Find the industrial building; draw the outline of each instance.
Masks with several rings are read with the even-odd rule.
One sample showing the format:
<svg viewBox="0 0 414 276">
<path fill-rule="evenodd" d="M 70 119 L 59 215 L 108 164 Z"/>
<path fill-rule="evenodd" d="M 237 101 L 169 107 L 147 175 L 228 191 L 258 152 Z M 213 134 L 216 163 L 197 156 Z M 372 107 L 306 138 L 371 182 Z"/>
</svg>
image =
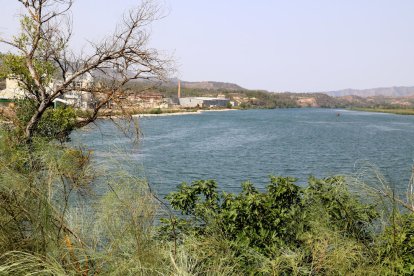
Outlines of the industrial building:
<svg viewBox="0 0 414 276">
<path fill-rule="evenodd" d="M 179 79 L 178 82 L 178 95 L 177 93 L 178 99 L 178 105 L 185 108 L 205 108 L 224 107 L 228 107 L 229 104 L 232 104 L 233 107 L 235 103 L 231 103 L 229 99 L 226 99 L 224 95 L 220 95 L 217 97 L 181 97 L 181 83 Z"/>
<path fill-rule="evenodd" d="M 202 97 L 186 97 L 184 98 L 179 98 L 179 102 L 180 106 L 187 108 L 196 108 L 196 107 L 200 108 L 221 107 L 227 107 L 231 100 L 223 98 Z"/>
</svg>

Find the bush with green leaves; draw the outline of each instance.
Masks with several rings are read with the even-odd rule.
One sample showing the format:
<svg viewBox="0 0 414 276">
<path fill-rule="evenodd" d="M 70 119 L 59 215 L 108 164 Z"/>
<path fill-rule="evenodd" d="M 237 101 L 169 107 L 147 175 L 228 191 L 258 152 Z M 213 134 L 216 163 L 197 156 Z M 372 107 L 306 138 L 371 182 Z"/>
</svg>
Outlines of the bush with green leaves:
<svg viewBox="0 0 414 276">
<path fill-rule="evenodd" d="M 301 236 L 310 229 L 310 220 L 314 211 L 319 209 L 329 220 L 331 226 L 347 235 L 365 240 L 369 237 L 368 228 L 378 216 L 373 205 L 363 203 L 350 193 L 341 177 L 323 179 L 309 178 L 309 187 L 303 188 L 295 184 L 296 178 L 271 176 L 265 191 L 260 191 L 249 182 L 243 183 L 241 192 L 237 194 L 221 193 L 217 192 L 217 184 L 214 180 L 196 181 L 189 185 L 184 183 L 179 186 L 177 192 L 170 193 L 167 198 L 174 209 L 180 211 L 183 217 L 175 221 L 178 230 L 189 231 L 202 235 L 207 228 L 212 225 L 218 226 L 227 238 L 243 245 L 254 248 L 261 252 L 268 252 L 270 247 L 296 247 L 301 245 Z M 168 220 L 163 220 L 166 224 L 163 229 L 164 232 L 172 229 Z"/>
<path fill-rule="evenodd" d="M 171 193 L 166 197 L 172 207 L 180 213 L 178 217 L 162 220 L 163 224 L 160 228 L 161 238 L 179 239 L 184 245 L 190 236 L 192 241 L 197 240 L 201 243 L 214 242 L 218 253 L 225 248 L 231 248 L 233 259 L 237 259 L 241 268 L 252 272 L 267 271 L 269 267 L 262 267 L 263 262 L 275 267 L 276 271 L 290 274 L 294 272 L 308 274 L 313 269 L 321 273 L 346 273 L 369 266 L 371 262 L 367 259 L 370 254 L 377 254 L 365 249 L 374 244 L 374 225 L 379 217 L 376 206 L 365 202 L 350 190 L 344 178 L 339 176 L 322 179 L 310 177 L 306 187 L 297 186 L 295 178 L 270 176 L 270 181 L 265 190 L 259 190 L 249 182 L 243 183 L 239 194 L 219 192 L 217 183 L 213 180 L 203 180 L 195 181 L 190 185 L 186 183 L 179 185 L 177 191 Z M 215 261 L 202 259 L 210 264 Z M 221 246 L 214 240 L 222 240 Z"/>
<path fill-rule="evenodd" d="M 0 78 L 11 78 L 17 80 L 19 83 L 19 87 L 31 93 L 35 94 L 39 92 L 39 89 L 30 73 L 30 71 L 27 65 L 27 61 L 24 56 L 9 53 L 5 54 L 0 54 Z M 41 60 L 35 59 L 33 65 L 35 69 L 39 75 L 39 81 L 46 84 L 50 83 L 52 79 L 56 72 L 56 67 L 50 62 L 46 62 Z"/>
<path fill-rule="evenodd" d="M 53 140 L 56 139 L 62 142 L 68 141 L 71 131 L 75 129 L 76 123 L 76 112 L 72 107 L 66 106 L 58 106 L 60 107 L 47 109 L 40 121 L 33 136 L 49 140 Z M 29 99 L 21 100 L 16 102 L 16 114 L 17 120 L 16 125 L 19 126 L 15 129 L 22 134 L 26 125 L 33 115 L 36 107 L 35 102 Z"/>
<path fill-rule="evenodd" d="M 379 248 L 383 264 L 396 274 L 403 275 L 414 275 L 414 213 L 406 213 L 402 214 L 396 210 L 393 210 L 393 214 L 390 218 L 390 222 L 381 234 L 379 238 Z"/>
<path fill-rule="evenodd" d="M 161 108 L 154 108 L 156 109 L 151 109 L 149 112 L 149 114 L 162 114 L 163 112 Z"/>
</svg>

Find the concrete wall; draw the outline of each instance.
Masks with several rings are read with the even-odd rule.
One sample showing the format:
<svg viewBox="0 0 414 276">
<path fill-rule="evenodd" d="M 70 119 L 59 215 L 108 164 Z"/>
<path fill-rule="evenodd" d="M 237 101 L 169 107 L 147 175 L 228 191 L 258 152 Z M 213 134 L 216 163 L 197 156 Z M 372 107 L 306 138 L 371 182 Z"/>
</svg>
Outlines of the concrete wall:
<svg viewBox="0 0 414 276">
<path fill-rule="evenodd" d="M 198 107 L 202 107 L 203 105 L 204 100 L 200 98 L 191 97 L 188 97 L 184 98 L 179 98 L 179 104 L 183 107 L 187 107 L 191 108 Z"/>
<path fill-rule="evenodd" d="M 0 99 L 9 99 L 11 100 L 24 98 L 25 97 L 25 93 L 24 92 L 19 86 L 18 80 L 6 78 L 6 89 L 0 91 Z"/>
<path fill-rule="evenodd" d="M 230 101 L 227 99 L 223 99 L 219 98 L 221 99 L 213 99 L 205 100 L 203 104 L 204 107 L 226 107 L 227 105 Z"/>
<path fill-rule="evenodd" d="M 179 104 L 183 107 L 188 107 L 192 108 L 197 107 L 226 107 L 229 102 L 230 102 L 229 99 L 218 98 L 198 97 L 188 97 L 184 98 L 180 98 L 179 100 Z"/>
</svg>

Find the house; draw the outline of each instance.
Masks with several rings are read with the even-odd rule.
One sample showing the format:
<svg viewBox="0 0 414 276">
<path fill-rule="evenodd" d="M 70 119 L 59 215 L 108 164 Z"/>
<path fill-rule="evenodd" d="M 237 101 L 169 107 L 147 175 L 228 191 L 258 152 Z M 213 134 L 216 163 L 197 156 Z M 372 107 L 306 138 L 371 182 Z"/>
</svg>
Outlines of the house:
<svg viewBox="0 0 414 276">
<path fill-rule="evenodd" d="M 163 95 L 158 93 L 152 92 L 148 93 L 131 93 L 126 97 L 126 101 L 125 103 L 126 105 L 130 105 L 132 107 L 136 107 L 146 109 L 151 108 L 149 109 L 156 108 L 167 108 L 173 104 L 171 100 L 171 99 L 163 97 L 165 96 Z"/>
<path fill-rule="evenodd" d="M 85 73 L 85 74 L 76 79 L 75 80 L 72 85 L 73 90 L 67 92 L 55 99 L 54 102 L 58 102 L 64 104 L 73 106 L 73 107 L 85 109 L 93 106 L 94 102 L 94 98 L 92 93 L 88 92 L 93 85 L 98 86 L 99 82 L 95 80 L 95 77 L 90 73 Z M 0 90 L 0 102 L 6 103 L 25 98 L 29 97 L 33 97 L 33 95 L 28 94 L 19 84 L 18 80 L 12 77 L 5 79 L 5 89 Z M 62 84 L 63 80 L 58 78 L 54 78 L 46 88 L 50 90 L 55 87 Z M 69 73 L 66 77 L 70 77 Z"/>
<path fill-rule="evenodd" d="M 106 93 L 102 86 L 103 82 L 105 82 L 105 78 L 110 72 L 106 75 L 101 72 L 94 72 L 90 73 L 86 73 L 76 78 L 69 88 L 70 90 L 59 96 L 54 100 L 55 105 L 60 104 L 68 105 L 77 108 L 83 109 L 94 108 L 102 99 L 106 98 Z M 122 106 L 130 108 L 140 108 L 144 109 L 163 108 L 167 108 L 174 105 L 173 101 L 156 92 L 148 92 L 144 93 L 133 93 L 118 95 L 118 99 L 122 100 Z M 19 85 L 18 80 L 10 78 L 6 79 L 6 88 L 0 92 L 0 102 L 6 102 L 6 104 L 15 100 L 30 97 Z M 49 86 L 49 90 L 63 84 L 63 79 L 53 79 Z M 103 108 L 116 108 L 118 103 L 115 101 L 109 101 Z M 66 77 L 70 77 L 69 73 Z M 99 91 L 92 93 L 91 91 Z"/>
<path fill-rule="evenodd" d="M 89 87 L 93 81 L 93 77 L 86 75 L 82 79 L 74 81 L 74 90 L 66 93 L 58 97 L 54 102 L 59 102 L 79 108 L 87 108 L 91 101 L 91 94 L 85 91 L 83 91 L 80 89 Z M 0 90 L 0 102 L 7 103 L 12 102 L 16 100 L 23 99 L 29 97 L 33 97 L 33 95 L 30 95 L 23 89 L 21 87 L 18 80 L 14 78 L 6 78 L 5 83 L 5 89 Z M 60 80 L 53 80 L 47 88 L 51 89 L 57 85 L 61 84 L 63 82 Z"/>
<path fill-rule="evenodd" d="M 6 85 L 5 89 L 1 90 L 0 93 L 0 101 L 5 102 L 9 102 L 13 101 L 17 99 L 22 99 L 26 97 L 26 94 L 24 90 L 20 88 L 18 81 L 18 80 L 11 78 L 6 78 Z"/>
<path fill-rule="evenodd" d="M 72 85 L 73 86 L 73 90 L 66 93 L 60 96 L 55 100 L 77 108 L 87 109 L 93 105 L 93 98 L 91 93 L 86 91 L 91 88 L 94 83 L 94 78 L 91 73 L 86 73 L 80 77 L 75 80 Z M 62 83 L 61 79 L 54 81 L 54 85 L 58 85 Z M 67 76 L 70 77 L 70 75 Z"/>
</svg>

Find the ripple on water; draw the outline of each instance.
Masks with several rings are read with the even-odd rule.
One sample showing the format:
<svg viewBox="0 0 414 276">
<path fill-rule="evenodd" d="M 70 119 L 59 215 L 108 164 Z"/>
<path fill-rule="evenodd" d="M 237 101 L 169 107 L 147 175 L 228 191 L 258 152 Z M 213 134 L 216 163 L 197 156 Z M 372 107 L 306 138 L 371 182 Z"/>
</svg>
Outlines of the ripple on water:
<svg viewBox="0 0 414 276">
<path fill-rule="evenodd" d="M 268 174 L 285 175 L 299 177 L 302 185 L 310 174 L 320 177 L 336 174 L 351 174 L 358 173 L 365 163 L 371 163 L 383 170 L 387 177 L 401 189 L 405 189 L 409 179 L 414 157 L 414 116 L 404 116 L 343 110 L 309 109 L 296 109 L 280 110 L 251 110 L 240 112 L 214 112 L 185 116 L 154 117 L 140 121 L 144 137 L 138 146 L 132 144 L 130 139 L 125 137 L 108 121 L 99 122 L 99 127 L 73 133 L 73 143 L 80 143 L 92 148 L 95 153 L 95 158 L 102 164 L 109 160 L 119 160 L 128 164 L 135 163 L 143 166 L 143 170 L 136 170 L 148 179 L 159 194 L 164 195 L 175 188 L 182 181 L 190 182 L 199 179 L 216 179 L 222 189 L 229 191 L 239 191 L 241 181 L 251 180 L 260 187 L 268 184 Z M 341 116 L 335 116 L 339 112 Z"/>
</svg>

